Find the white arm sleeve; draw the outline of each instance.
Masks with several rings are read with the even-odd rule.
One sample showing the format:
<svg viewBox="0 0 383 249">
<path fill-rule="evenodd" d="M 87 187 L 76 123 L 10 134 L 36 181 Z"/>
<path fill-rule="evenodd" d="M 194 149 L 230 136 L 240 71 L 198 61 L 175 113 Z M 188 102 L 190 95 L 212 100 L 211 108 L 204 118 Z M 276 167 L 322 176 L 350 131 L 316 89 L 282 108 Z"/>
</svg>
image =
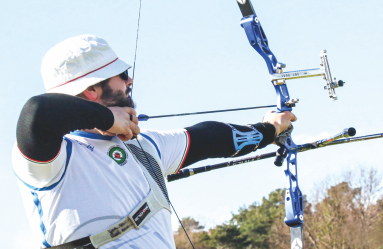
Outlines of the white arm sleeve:
<svg viewBox="0 0 383 249">
<path fill-rule="evenodd" d="M 43 162 L 34 160 L 29 158 L 22 154 L 15 142 L 12 152 L 12 160 L 13 168 L 14 172 L 18 178 L 23 182 L 35 188 L 40 188 L 47 187 L 59 181 L 65 169 L 66 160 L 67 156 L 67 150 L 66 148 L 67 142 L 63 139 L 60 150 L 56 156 L 56 157 L 49 161 Z"/>
<path fill-rule="evenodd" d="M 140 132 L 150 137 L 154 142 L 158 148 L 163 166 L 163 170 L 165 175 L 173 174 L 179 171 L 186 157 L 189 147 L 189 137 L 187 131 L 184 129 L 176 129 L 178 130 L 164 131 L 165 132 L 160 131 L 146 130 Z"/>
</svg>

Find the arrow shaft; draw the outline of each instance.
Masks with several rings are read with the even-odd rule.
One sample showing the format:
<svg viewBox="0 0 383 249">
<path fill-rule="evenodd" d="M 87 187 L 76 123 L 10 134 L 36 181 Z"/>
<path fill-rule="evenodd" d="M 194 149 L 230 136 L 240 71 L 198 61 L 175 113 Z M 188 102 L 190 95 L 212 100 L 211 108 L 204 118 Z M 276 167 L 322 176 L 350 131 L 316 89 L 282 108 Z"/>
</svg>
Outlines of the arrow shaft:
<svg viewBox="0 0 383 249">
<path fill-rule="evenodd" d="M 204 114 L 215 113 L 225 112 L 238 111 L 255 109 L 270 108 L 276 107 L 276 105 L 265 105 L 267 106 L 248 107 L 244 108 L 226 109 L 220 110 L 206 111 L 189 113 L 171 114 L 163 115 L 151 116 L 147 116 L 144 114 L 140 114 L 138 117 L 139 121 L 145 121 L 148 119 L 160 118 L 171 117 L 183 116 L 194 115 Z"/>
</svg>

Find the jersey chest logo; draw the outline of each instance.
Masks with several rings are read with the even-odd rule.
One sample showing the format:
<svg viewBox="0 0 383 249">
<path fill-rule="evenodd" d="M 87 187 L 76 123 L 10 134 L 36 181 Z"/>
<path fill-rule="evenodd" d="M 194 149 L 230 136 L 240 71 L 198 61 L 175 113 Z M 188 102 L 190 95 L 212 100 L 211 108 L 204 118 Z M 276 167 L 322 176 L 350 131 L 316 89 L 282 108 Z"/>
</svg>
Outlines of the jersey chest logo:
<svg viewBox="0 0 383 249">
<path fill-rule="evenodd" d="M 125 165 L 127 162 L 127 154 L 120 146 L 116 145 L 109 148 L 108 153 L 109 157 L 110 157 L 117 163 L 121 166 Z"/>
</svg>

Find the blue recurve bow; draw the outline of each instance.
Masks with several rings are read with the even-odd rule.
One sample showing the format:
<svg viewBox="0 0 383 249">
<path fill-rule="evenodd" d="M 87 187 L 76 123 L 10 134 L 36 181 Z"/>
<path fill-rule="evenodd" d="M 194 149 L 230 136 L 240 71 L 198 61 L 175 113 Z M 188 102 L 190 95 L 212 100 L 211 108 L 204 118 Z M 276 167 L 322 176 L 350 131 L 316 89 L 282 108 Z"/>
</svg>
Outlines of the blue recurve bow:
<svg viewBox="0 0 383 249">
<path fill-rule="evenodd" d="M 262 27 L 259 19 L 254 11 L 252 4 L 249 0 L 237 0 L 241 12 L 243 17 L 239 23 L 244 29 L 250 44 L 263 58 L 267 65 L 268 70 L 272 80 L 271 82 L 275 89 L 277 96 L 277 112 L 292 111 L 292 109 L 299 100 L 297 99 L 292 99 L 291 100 L 285 80 L 292 79 L 319 76 L 323 76 L 327 83 L 326 89 L 329 91 L 329 95 L 332 100 L 338 99 L 334 89 L 344 84 L 342 80 L 337 81 L 332 78 L 328 64 L 326 51 L 322 50 L 320 55 L 321 59 L 321 68 L 288 72 L 283 73 L 283 68 L 285 68 L 285 64 L 279 62 L 269 47 L 268 40 Z M 303 229 L 304 225 L 303 210 L 303 195 L 298 185 L 297 162 L 297 157 L 298 147 L 291 138 L 292 126 L 279 136 L 276 141 L 280 147 L 277 152 L 277 156 L 274 162 L 276 166 L 282 166 L 284 159 L 287 158 L 286 168 L 284 169 L 287 180 L 287 186 L 285 194 L 285 223 L 290 227 L 291 241 L 291 249 L 298 249 L 303 248 Z"/>
</svg>

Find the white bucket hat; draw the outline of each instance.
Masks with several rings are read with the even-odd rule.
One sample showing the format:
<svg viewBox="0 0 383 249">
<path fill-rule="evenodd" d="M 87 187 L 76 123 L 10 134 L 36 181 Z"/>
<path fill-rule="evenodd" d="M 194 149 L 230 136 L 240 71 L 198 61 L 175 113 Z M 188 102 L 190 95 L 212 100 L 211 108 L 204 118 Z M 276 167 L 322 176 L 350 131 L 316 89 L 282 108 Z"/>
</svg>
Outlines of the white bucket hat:
<svg viewBox="0 0 383 249">
<path fill-rule="evenodd" d="M 76 95 L 82 92 L 88 87 L 109 78 L 117 75 L 130 68 L 131 66 L 120 60 L 112 49 L 104 39 L 93 35 L 82 35 L 70 38 L 58 44 L 49 50 L 45 55 L 42 62 L 41 71 L 45 88 L 48 93 L 62 93 L 72 95 Z"/>
</svg>

